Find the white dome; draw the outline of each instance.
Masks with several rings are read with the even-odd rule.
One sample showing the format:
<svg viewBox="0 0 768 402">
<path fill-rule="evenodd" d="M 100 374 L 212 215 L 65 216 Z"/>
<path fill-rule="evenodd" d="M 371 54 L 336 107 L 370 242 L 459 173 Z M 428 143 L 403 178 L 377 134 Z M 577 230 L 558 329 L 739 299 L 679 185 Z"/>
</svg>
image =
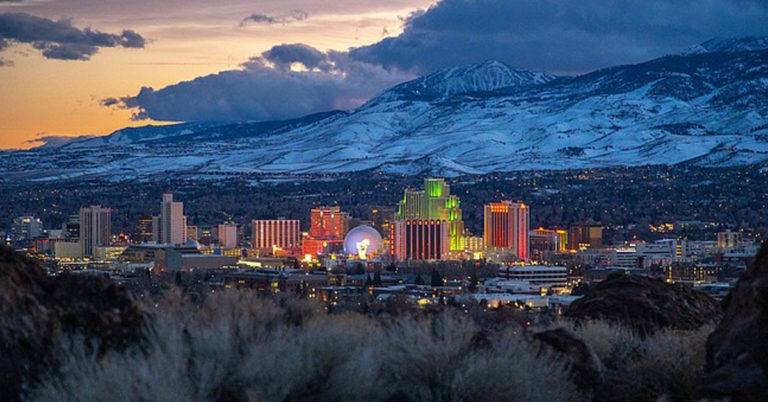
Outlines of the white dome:
<svg viewBox="0 0 768 402">
<path fill-rule="evenodd" d="M 381 254 L 383 247 L 383 239 L 377 230 L 369 226 L 358 226 L 350 230 L 346 236 L 344 242 L 344 250 L 346 254 L 356 256 L 361 259 L 367 259 Z"/>
</svg>

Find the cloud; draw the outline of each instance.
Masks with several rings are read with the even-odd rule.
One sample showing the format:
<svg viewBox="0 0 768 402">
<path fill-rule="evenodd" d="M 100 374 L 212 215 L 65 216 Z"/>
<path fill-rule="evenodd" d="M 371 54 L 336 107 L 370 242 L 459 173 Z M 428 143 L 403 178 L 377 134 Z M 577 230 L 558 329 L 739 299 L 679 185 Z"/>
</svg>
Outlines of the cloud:
<svg viewBox="0 0 768 402">
<path fill-rule="evenodd" d="M 263 59 L 267 60 L 282 69 L 290 69 L 291 65 L 295 63 L 299 63 L 311 70 L 317 68 L 326 71 L 333 67 L 327 54 L 305 44 L 281 44 L 273 47 L 262 54 Z M 263 63 L 257 59 L 257 63 Z"/>
<path fill-rule="evenodd" d="M 453 65 L 473 63 L 494 59 L 519 67 L 550 72 L 582 72 L 617 64 L 638 62 L 679 51 L 690 45 L 703 42 L 714 37 L 734 37 L 752 35 L 768 35 L 768 2 L 761 0 L 593 0 L 571 1 L 545 0 L 443 0 L 424 11 L 418 12 L 405 19 L 404 33 L 396 37 L 385 39 L 375 44 L 351 50 L 351 57 L 358 60 L 423 73 Z"/>
<path fill-rule="evenodd" d="M 125 30 L 120 34 L 112 34 L 96 31 L 89 28 L 81 29 L 73 26 L 71 20 L 64 19 L 56 21 L 23 13 L 2 13 L 0 17 L 0 51 L 15 43 L 26 43 L 41 51 L 44 57 L 49 59 L 70 60 L 87 60 L 102 47 L 142 48 L 145 44 L 145 39 L 137 33 L 131 30 Z"/>
<path fill-rule="evenodd" d="M 251 24 L 264 24 L 268 25 L 279 24 L 285 24 L 297 21 L 302 21 L 307 19 L 309 15 L 306 11 L 300 10 L 292 10 L 289 14 L 280 16 L 271 16 L 263 14 L 253 14 L 243 19 L 239 25 L 244 26 Z"/>
<path fill-rule="evenodd" d="M 247 120 L 268 120 L 287 119 L 330 110 L 355 108 L 382 90 L 413 77 L 409 75 L 387 70 L 377 66 L 349 59 L 345 52 L 323 52 L 305 45 L 297 44 L 285 44 L 276 46 L 245 63 L 242 70 L 225 71 L 183 82 L 157 90 L 147 87 L 142 88 L 137 95 L 119 99 L 109 98 L 101 101 L 102 105 L 135 109 L 134 119 L 153 119 L 159 121 Z M 299 72 L 289 67 L 297 62 L 304 67 Z"/>
<path fill-rule="evenodd" d="M 103 106 L 107 107 L 114 106 L 119 106 L 121 102 L 119 98 L 109 97 L 111 98 L 107 98 L 100 100 L 100 104 Z"/>
<path fill-rule="evenodd" d="M 404 31 L 398 36 L 345 52 L 332 51 L 324 52 L 304 44 L 284 44 L 275 46 L 243 64 L 241 70 L 225 71 L 158 89 L 144 87 L 134 96 L 104 99 L 102 105 L 134 109 L 134 119 L 151 119 L 163 121 L 236 120 L 267 120 L 292 118 L 326 110 L 355 108 L 381 91 L 401 82 L 440 68 L 495 59 L 517 67 L 556 73 L 580 73 L 616 64 L 638 62 L 680 51 L 689 46 L 712 38 L 768 34 L 768 4 L 763 0 L 617 0 L 608 2 L 601 0 L 566 1 L 562 0 L 443 0 L 428 9 L 416 12 L 403 19 Z M 307 18 L 304 14 L 282 16 L 252 15 L 242 23 L 276 24 Z M 67 55 L 66 49 L 53 48 L 48 51 Z"/>
</svg>

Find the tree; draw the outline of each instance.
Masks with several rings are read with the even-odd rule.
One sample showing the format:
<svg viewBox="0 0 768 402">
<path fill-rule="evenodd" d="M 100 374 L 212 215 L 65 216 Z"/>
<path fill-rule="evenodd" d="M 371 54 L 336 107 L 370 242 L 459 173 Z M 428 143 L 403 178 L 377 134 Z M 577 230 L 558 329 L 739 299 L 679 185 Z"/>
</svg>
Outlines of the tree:
<svg viewBox="0 0 768 402">
<path fill-rule="evenodd" d="M 470 268 L 469 280 L 468 289 L 471 292 L 475 292 L 477 289 L 478 281 L 479 283 L 478 271 L 477 269 L 473 267 L 474 268 Z"/>
<path fill-rule="evenodd" d="M 436 268 L 433 268 L 432 274 L 431 277 L 431 286 L 434 287 L 442 287 L 443 285 L 443 280 L 440 274 Z"/>
</svg>

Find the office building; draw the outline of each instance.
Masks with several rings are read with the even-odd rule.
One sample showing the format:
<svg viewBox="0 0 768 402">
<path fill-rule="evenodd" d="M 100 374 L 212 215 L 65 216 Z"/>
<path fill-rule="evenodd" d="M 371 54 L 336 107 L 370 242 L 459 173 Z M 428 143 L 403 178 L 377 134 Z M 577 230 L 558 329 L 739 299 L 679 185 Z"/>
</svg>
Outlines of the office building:
<svg viewBox="0 0 768 402">
<path fill-rule="evenodd" d="M 13 222 L 11 232 L 13 241 L 20 243 L 31 243 L 32 240 L 40 236 L 43 232 L 43 225 L 41 220 L 31 215 L 26 215 L 15 218 Z"/>
<path fill-rule="evenodd" d="M 567 246 L 568 250 L 576 251 L 581 249 L 602 247 L 602 226 L 598 224 L 579 224 L 570 226 L 568 237 L 568 242 Z"/>
<path fill-rule="evenodd" d="M 718 232 L 716 235 L 718 248 L 734 248 L 738 247 L 742 241 L 742 234 L 738 232 L 733 232 L 729 230 L 723 232 Z"/>
<path fill-rule="evenodd" d="M 197 225 L 187 225 L 187 227 L 186 232 L 187 230 L 186 239 L 188 241 L 198 241 L 199 239 L 199 229 Z"/>
<path fill-rule="evenodd" d="M 237 229 L 237 225 L 231 222 L 227 222 L 218 226 L 218 239 L 220 247 L 227 249 L 231 249 L 236 248 L 238 244 Z"/>
<path fill-rule="evenodd" d="M 565 289 L 568 284 L 568 268 L 561 266 L 549 266 L 539 265 L 537 266 L 503 266 L 499 268 L 498 277 L 509 280 L 522 281 L 545 288 Z"/>
<path fill-rule="evenodd" d="M 182 202 L 174 202 L 173 193 L 164 193 L 162 198 L 160 215 L 153 218 L 153 235 L 155 242 L 165 244 L 182 244 L 187 240 L 186 229 L 187 225 L 186 218 L 183 211 L 184 207 Z"/>
<path fill-rule="evenodd" d="M 153 240 L 153 216 L 142 216 L 138 218 L 138 219 L 134 227 L 133 236 L 133 241 L 136 243 L 144 243 L 149 242 Z"/>
<path fill-rule="evenodd" d="M 81 255 L 84 257 L 93 257 L 95 248 L 98 247 L 105 247 L 110 245 L 111 235 L 111 209 L 104 207 L 95 205 L 93 206 L 81 208 L 79 213 L 80 219 L 80 241 Z"/>
</svg>

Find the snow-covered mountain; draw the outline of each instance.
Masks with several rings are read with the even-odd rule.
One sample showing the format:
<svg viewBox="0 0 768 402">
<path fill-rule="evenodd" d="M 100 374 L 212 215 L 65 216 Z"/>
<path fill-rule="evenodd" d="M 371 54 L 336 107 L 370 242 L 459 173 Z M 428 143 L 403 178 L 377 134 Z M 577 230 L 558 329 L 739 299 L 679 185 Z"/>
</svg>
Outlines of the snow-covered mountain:
<svg viewBox="0 0 768 402">
<path fill-rule="evenodd" d="M 426 76 L 397 85 L 380 96 L 373 99 L 373 103 L 389 102 L 398 100 L 431 101 L 448 98 L 452 96 L 482 93 L 504 88 L 518 91 L 552 81 L 556 78 L 549 74 L 516 69 L 497 61 L 488 61 L 484 63 L 447 68 Z"/>
<path fill-rule="evenodd" d="M 120 179 L 166 175 L 213 178 L 244 174 L 349 172 L 376 169 L 389 173 L 451 175 L 534 169 L 555 169 L 685 163 L 703 166 L 729 166 L 768 162 L 768 50 L 752 38 L 749 43 L 732 41 L 704 44 L 701 51 L 669 56 L 639 64 L 609 68 L 576 77 L 559 77 L 516 70 L 497 62 L 451 68 L 396 86 L 353 112 L 332 112 L 281 122 L 191 123 L 120 130 L 106 137 L 78 139 L 61 146 L 0 153 L 0 175 L 7 178 L 45 180 L 99 176 Z"/>
</svg>

